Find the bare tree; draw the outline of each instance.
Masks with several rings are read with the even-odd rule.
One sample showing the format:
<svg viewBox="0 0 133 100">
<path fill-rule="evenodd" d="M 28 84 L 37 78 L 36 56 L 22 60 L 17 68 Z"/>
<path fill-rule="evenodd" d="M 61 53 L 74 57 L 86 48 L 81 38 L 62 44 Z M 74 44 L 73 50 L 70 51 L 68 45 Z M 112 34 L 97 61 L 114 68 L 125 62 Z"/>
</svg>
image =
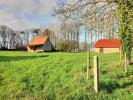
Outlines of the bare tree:
<svg viewBox="0 0 133 100">
<path fill-rule="evenodd" d="M 39 32 L 42 31 L 38 28 L 39 29 L 32 29 L 32 36 L 33 38 L 39 35 Z"/>
<path fill-rule="evenodd" d="M 13 44 L 14 39 L 13 39 L 16 35 L 15 31 L 14 31 L 10 28 L 4 25 L 1 25 L 0 28 L 0 36 L 2 41 L 1 42 L 1 47 L 9 49 L 12 49 L 14 45 L 14 42 Z"/>
<path fill-rule="evenodd" d="M 123 54 L 123 57 L 125 52 L 128 56 L 128 59 L 131 59 L 131 45 L 130 45 L 132 41 L 132 28 L 133 18 L 132 11 L 133 5 L 131 0 L 71 0 L 65 0 L 64 2 L 60 3 L 58 7 L 55 11 L 59 17 L 66 19 L 72 18 L 71 19 L 85 20 L 84 22 L 86 21 L 86 24 L 90 24 L 94 22 L 90 19 L 94 18 L 98 19 L 94 21 L 99 24 L 99 27 L 95 29 L 101 33 L 101 38 L 103 38 L 103 33 L 106 33 L 108 38 L 114 38 L 115 31 L 116 32 L 118 32 L 117 30 L 119 29 L 119 38 L 121 42 L 122 46 L 122 56 Z M 106 26 L 107 30 L 103 31 L 104 27 L 102 26 Z M 87 20 L 91 20 L 91 23 L 87 23 Z M 119 26 L 117 27 L 113 27 L 117 25 Z M 82 24 L 86 25 L 84 23 Z M 128 46 L 128 51 L 127 49 Z M 100 20 L 100 24 L 99 22 Z M 105 24 L 102 24 L 103 23 Z M 126 37 L 128 38 L 125 38 Z"/>
</svg>

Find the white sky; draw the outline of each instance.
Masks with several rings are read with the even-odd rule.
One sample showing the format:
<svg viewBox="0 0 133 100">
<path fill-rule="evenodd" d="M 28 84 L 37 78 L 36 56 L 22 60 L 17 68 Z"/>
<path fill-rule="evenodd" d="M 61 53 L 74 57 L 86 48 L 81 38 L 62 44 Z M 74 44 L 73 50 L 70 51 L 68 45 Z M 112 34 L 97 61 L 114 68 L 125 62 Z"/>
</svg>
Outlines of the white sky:
<svg viewBox="0 0 133 100">
<path fill-rule="evenodd" d="M 56 0 L 0 0 L 0 25 L 5 25 L 11 28 L 16 29 L 25 28 L 29 28 L 34 27 L 40 25 L 47 25 L 51 23 L 56 21 L 56 18 L 52 16 L 51 15 L 52 12 L 54 7 L 56 6 Z"/>
</svg>

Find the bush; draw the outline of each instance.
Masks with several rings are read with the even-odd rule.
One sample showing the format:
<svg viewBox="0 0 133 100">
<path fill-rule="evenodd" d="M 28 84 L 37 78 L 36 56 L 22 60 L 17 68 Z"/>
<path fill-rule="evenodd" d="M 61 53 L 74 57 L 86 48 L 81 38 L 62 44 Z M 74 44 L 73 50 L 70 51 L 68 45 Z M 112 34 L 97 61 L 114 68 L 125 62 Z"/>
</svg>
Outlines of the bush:
<svg viewBox="0 0 133 100">
<path fill-rule="evenodd" d="M 61 41 L 57 42 L 56 46 L 56 50 L 63 51 L 74 51 L 78 50 L 79 44 L 79 42 L 75 40 L 67 40 L 65 41 Z"/>
<path fill-rule="evenodd" d="M 6 47 L 1 47 L 0 50 L 8 50 L 8 48 Z"/>
</svg>

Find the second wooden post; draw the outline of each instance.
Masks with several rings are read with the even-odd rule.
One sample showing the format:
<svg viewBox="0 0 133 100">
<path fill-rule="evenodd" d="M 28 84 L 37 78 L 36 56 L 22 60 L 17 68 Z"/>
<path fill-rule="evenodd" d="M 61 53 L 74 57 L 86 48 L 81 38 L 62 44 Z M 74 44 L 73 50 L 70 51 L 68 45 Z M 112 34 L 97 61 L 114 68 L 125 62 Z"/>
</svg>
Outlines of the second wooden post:
<svg viewBox="0 0 133 100">
<path fill-rule="evenodd" d="M 99 64 L 98 57 L 96 56 L 94 56 L 94 89 L 97 94 L 99 90 Z"/>
<path fill-rule="evenodd" d="M 125 52 L 125 58 L 124 56 L 125 60 L 124 58 L 125 62 L 125 71 L 127 74 L 127 54 Z"/>
<path fill-rule="evenodd" d="M 89 72 L 90 62 L 90 52 L 91 51 L 87 50 L 87 59 L 86 57 L 87 61 L 87 80 L 89 76 Z"/>
</svg>

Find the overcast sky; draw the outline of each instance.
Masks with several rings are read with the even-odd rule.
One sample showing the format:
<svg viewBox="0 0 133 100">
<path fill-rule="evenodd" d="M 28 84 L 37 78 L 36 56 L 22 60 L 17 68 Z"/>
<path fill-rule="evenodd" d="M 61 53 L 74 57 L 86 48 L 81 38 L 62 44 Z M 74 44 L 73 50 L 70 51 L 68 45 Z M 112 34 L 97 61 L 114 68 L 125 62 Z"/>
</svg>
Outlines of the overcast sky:
<svg viewBox="0 0 133 100">
<path fill-rule="evenodd" d="M 56 5 L 56 0 L 0 0 L 0 25 L 5 25 L 9 27 L 14 29 L 29 28 L 41 26 L 47 26 L 52 23 L 54 23 L 56 22 L 56 18 L 54 15 L 54 18 L 51 14 L 53 11 L 53 9 Z"/>
</svg>

